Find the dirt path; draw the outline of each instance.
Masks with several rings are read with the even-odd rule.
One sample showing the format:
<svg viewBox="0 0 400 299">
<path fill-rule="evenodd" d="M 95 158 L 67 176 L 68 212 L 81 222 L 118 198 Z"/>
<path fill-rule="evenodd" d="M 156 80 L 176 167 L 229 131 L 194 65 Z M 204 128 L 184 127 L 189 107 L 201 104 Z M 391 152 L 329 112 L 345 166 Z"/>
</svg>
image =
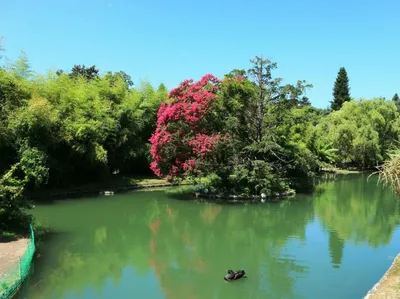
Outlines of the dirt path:
<svg viewBox="0 0 400 299">
<path fill-rule="evenodd" d="M 28 245 L 29 239 L 20 239 L 16 241 L 6 242 L 0 242 L 0 281 L 1 281 L 11 274 L 14 274 L 11 272 L 16 272 L 15 269 L 18 270 L 19 259 L 23 256 L 27 249 Z"/>
<path fill-rule="evenodd" d="M 364 299 L 400 299 L 400 253 L 394 261 L 392 265 L 379 282 L 372 288 Z"/>
</svg>

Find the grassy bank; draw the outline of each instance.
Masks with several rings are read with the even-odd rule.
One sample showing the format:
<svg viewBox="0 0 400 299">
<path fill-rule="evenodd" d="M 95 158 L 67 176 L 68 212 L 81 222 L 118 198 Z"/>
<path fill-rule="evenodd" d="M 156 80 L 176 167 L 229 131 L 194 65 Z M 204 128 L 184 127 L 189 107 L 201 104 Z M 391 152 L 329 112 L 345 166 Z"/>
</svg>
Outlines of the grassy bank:
<svg viewBox="0 0 400 299">
<path fill-rule="evenodd" d="M 337 168 L 331 167 L 333 168 L 325 168 L 321 169 L 321 173 L 327 173 L 344 174 L 356 174 L 360 173 L 376 171 L 376 169 L 369 169 L 361 170 L 353 168 L 349 169 L 345 169 Z"/>
</svg>

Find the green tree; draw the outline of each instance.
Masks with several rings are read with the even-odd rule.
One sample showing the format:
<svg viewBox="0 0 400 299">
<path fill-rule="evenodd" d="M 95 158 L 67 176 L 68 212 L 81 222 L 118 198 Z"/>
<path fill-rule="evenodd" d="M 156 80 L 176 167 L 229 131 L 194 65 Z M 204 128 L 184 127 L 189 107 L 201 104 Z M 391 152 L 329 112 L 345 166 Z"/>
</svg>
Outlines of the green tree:
<svg viewBox="0 0 400 299">
<path fill-rule="evenodd" d="M 79 76 L 81 76 L 88 80 L 92 80 L 93 79 L 98 78 L 99 74 L 99 70 L 93 65 L 90 67 L 85 67 L 85 65 L 74 65 L 69 75 L 72 78 L 76 78 Z M 58 76 L 59 75 L 63 74 L 65 72 L 63 70 L 59 70 L 56 72 Z"/>
<path fill-rule="evenodd" d="M 200 186 L 219 193 L 252 194 L 266 193 L 267 195 L 286 190 L 289 186 L 281 179 L 285 178 L 291 183 L 303 177 L 310 179 L 317 168 L 315 155 L 307 148 L 307 144 L 314 108 L 305 105 L 307 101 L 303 96 L 305 89 L 312 87 L 303 80 L 299 80 L 296 85 L 281 85 L 282 78 L 273 78 L 272 70 L 276 68 L 276 63 L 257 57 L 252 60 L 253 66 L 247 72 L 235 69 L 221 80 L 208 84 L 203 79 L 192 86 L 189 81 L 184 81 L 174 92 L 180 99 L 159 108 L 159 126 L 152 138 L 153 148 L 152 154 L 156 159 L 153 170 L 159 174 L 163 172 L 168 173 L 170 167 L 180 157 L 184 157 L 188 162 L 181 162 L 178 177 L 185 173 L 192 177 L 200 178 Z M 191 147 L 181 144 L 188 141 L 192 146 L 213 144 L 213 154 L 206 159 L 198 157 L 189 163 L 196 164 L 196 169 L 187 172 Z M 200 125 L 191 123 L 193 119 L 197 120 L 200 114 L 198 104 L 181 99 L 184 95 L 191 100 L 205 102 L 204 88 L 206 86 L 213 90 L 212 99 L 203 116 L 198 119 L 206 121 Z M 189 138 L 183 134 L 188 131 L 202 133 Z M 210 138 L 218 137 L 218 142 L 206 140 L 204 135 L 207 131 Z M 167 167 L 163 170 L 156 167 L 161 160 Z M 180 134 L 178 138 L 169 137 L 172 132 Z M 205 138 L 203 142 L 197 142 L 195 138 Z M 195 148 L 195 152 L 204 150 Z M 197 87 L 201 82 L 203 88 Z M 296 186 L 304 185 L 304 181 Z M 207 91 L 206 96 L 212 96 Z"/>
<path fill-rule="evenodd" d="M 20 161 L 16 163 L 4 174 L 0 178 L 0 238 L 3 232 L 16 232 L 22 234 L 26 233 L 29 223 L 33 219 L 27 212 L 31 207 L 30 202 L 24 197 L 25 186 L 31 184 L 37 187 L 47 179 L 48 169 L 43 166 L 43 162 L 44 156 L 41 152 L 34 148 L 21 147 L 22 152 Z"/>
<path fill-rule="evenodd" d="M 321 120 L 320 124 L 316 127 L 317 143 L 328 144 L 333 148 L 338 149 L 335 154 L 339 157 L 337 160 L 342 167 L 353 166 L 364 168 L 374 167 L 386 159 L 388 150 L 399 140 L 400 132 L 399 128 L 400 122 L 399 114 L 393 101 L 387 101 L 382 98 L 377 98 L 370 100 L 361 99 L 357 101 L 346 102 L 340 110 L 333 112 Z"/>
<path fill-rule="evenodd" d="M 392 99 L 392 100 L 396 105 L 397 108 L 400 112 L 400 98 L 396 92 L 395 94 Z"/>
<path fill-rule="evenodd" d="M 332 110 L 339 110 L 342 106 L 344 102 L 347 102 L 351 100 L 350 95 L 349 79 L 345 68 L 341 67 L 339 70 L 336 80 L 334 84 L 333 93 L 333 101 L 331 101 L 331 106 Z"/>
<path fill-rule="evenodd" d="M 15 75 L 20 78 L 27 79 L 31 77 L 33 73 L 27 57 L 25 52 L 21 50 L 21 53 L 19 57 L 16 62 L 8 66 L 9 70 Z"/>
<path fill-rule="evenodd" d="M 12 177 L 12 171 L 8 171 L 0 180 L 0 239 L 4 232 L 24 233 L 28 227 L 29 223 L 31 219 L 25 210 L 31 206 L 26 200 L 23 195 L 24 188 L 21 184 Z"/>
<path fill-rule="evenodd" d="M 120 71 L 113 74 L 112 72 L 107 72 L 107 75 L 106 73 L 105 78 L 107 78 L 111 80 L 111 82 L 114 82 L 116 77 L 119 77 L 123 79 L 126 84 L 128 88 L 134 85 L 133 80 L 132 82 L 131 76 L 126 73 L 122 71 Z"/>
<path fill-rule="evenodd" d="M 44 178 L 39 185 L 43 188 L 58 187 L 66 187 L 108 178 L 116 170 L 122 174 L 133 173 L 146 175 L 149 171 L 149 139 L 155 128 L 158 107 L 167 97 L 167 89 L 162 85 L 156 91 L 149 83 L 144 83 L 137 89 L 129 88 L 133 82 L 125 72 L 109 73 L 103 76 L 96 75 L 97 70 L 80 66 L 75 68 L 73 75 L 60 72 L 27 78 L 26 74 L 26 63 L 14 64 L 0 71 L 0 175 L 16 163 L 23 161 L 27 171 L 35 176 L 41 174 Z M 28 189 L 34 188 L 37 184 L 33 182 L 24 186 Z M 97 80 L 87 80 L 95 76 Z"/>
<path fill-rule="evenodd" d="M 281 78 L 272 78 L 272 70 L 277 69 L 277 63 L 257 56 L 249 61 L 253 64 L 253 67 L 249 69 L 248 73 L 249 77 L 253 79 L 255 84 L 257 87 L 257 94 L 255 98 L 256 113 L 254 115 L 255 135 L 254 140 L 259 143 L 262 141 L 263 136 L 265 136 L 266 124 L 264 120 L 268 110 L 281 96 L 279 86 L 282 80 Z"/>
</svg>

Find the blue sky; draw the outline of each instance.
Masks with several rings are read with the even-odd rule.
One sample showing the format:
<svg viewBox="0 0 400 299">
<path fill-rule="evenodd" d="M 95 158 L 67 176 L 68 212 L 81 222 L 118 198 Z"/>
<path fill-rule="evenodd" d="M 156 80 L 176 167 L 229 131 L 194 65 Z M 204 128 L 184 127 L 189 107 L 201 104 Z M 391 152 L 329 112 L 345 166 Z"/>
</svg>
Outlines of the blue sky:
<svg viewBox="0 0 400 299">
<path fill-rule="evenodd" d="M 326 1 L 322 0 L 242 1 L 235 0 L 169 1 L 83 0 L 53 1 L 2 0 L 0 6 L 0 36 L 4 37 L 5 55 L 14 61 L 23 49 L 27 55 L 33 70 L 43 74 L 50 69 L 70 70 L 74 64 L 96 65 L 101 72 L 122 70 L 130 74 L 137 87 L 142 79 L 157 85 L 163 81 L 170 90 L 187 78 L 200 79 L 203 74 L 210 73 L 220 77 L 235 68 L 250 68 L 249 60 L 256 55 L 262 56 L 278 63 L 278 68 L 273 75 L 284 78 L 284 83 L 294 83 L 299 79 L 304 79 L 315 86 L 307 94 L 315 107 L 326 108 L 332 97 L 333 84 L 340 66 L 346 67 L 350 80 L 351 96 L 356 98 L 382 96 L 391 99 L 395 92 L 400 93 L 400 0 L 365 1 L 345 0 Z"/>
</svg>

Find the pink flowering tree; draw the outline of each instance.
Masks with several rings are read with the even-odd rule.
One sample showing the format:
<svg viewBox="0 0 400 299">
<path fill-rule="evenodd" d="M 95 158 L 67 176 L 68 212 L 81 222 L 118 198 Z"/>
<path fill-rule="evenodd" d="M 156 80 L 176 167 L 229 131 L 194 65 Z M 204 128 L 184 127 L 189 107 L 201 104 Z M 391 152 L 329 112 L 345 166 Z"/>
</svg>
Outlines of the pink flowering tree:
<svg viewBox="0 0 400 299">
<path fill-rule="evenodd" d="M 159 109 L 156 130 L 149 140 L 151 144 L 151 155 L 153 160 L 150 166 L 153 172 L 159 177 L 166 176 L 170 180 L 179 179 L 186 175 L 198 176 L 203 172 L 205 167 L 211 165 L 206 162 L 215 159 L 220 144 L 229 140 L 229 134 L 222 134 L 213 128 L 213 121 L 212 108 L 218 96 L 220 81 L 214 75 L 209 74 L 202 77 L 200 81 L 187 80 L 183 81 L 179 86 L 171 91 L 169 95 L 169 101 L 162 103 Z M 207 173 L 211 170 L 207 168 Z"/>
</svg>

